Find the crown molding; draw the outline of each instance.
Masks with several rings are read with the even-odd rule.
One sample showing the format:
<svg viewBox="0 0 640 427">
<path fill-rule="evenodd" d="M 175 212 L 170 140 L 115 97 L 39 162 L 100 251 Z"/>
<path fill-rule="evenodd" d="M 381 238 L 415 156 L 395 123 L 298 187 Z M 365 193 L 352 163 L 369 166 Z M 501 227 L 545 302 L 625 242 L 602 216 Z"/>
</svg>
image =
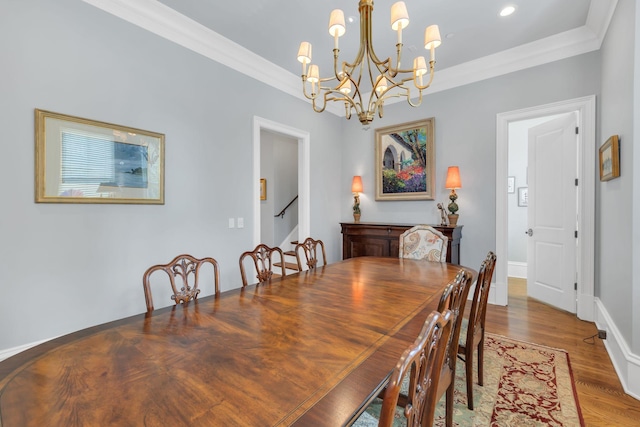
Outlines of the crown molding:
<svg viewBox="0 0 640 427">
<path fill-rule="evenodd" d="M 297 98 L 309 102 L 302 93 L 298 76 L 268 61 L 260 56 L 197 22 L 179 13 L 156 0 L 82 0 L 87 3 L 243 74 Z M 584 26 L 545 38 L 491 55 L 437 71 L 437 77 L 427 92 L 431 93 L 450 89 L 472 83 L 597 50 L 600 48 L 617 4 L 617 0 L 592 0 L 586 22 Z M 338 116 L 345 116 L 344 107 L 338 103 L 327 104 L 327 110 Z"/>
</svg>

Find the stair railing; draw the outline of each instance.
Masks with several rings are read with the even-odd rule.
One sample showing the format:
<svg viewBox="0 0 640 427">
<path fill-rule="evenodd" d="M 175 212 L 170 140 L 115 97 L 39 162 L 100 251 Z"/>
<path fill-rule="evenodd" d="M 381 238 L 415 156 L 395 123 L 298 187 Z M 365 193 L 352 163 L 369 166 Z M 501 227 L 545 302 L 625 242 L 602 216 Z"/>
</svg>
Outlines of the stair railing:
<svg viewBox="0 0 640 427">
<path fill-rule="evenodd" d="M 275 217 L 279 217 L 284 218 L 285 213 L 288 208 L 298 199 L 298 195 L 296 195 L 289 203 L 279 214 L 273 216 Z"/>
</svg>

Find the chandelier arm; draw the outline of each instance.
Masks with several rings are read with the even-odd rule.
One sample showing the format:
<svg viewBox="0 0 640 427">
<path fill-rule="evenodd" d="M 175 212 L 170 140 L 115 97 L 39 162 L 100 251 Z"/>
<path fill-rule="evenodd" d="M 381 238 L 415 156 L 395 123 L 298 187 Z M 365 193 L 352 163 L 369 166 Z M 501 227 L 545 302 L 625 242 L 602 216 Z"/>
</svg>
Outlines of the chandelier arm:
<svg viewBox="0 0 640 427">
<path fill-rule="evenodd" d="M 339 49 L 333 49 L 334 55 L 334 74 L 336 79 L 341 80 L 339 77 L 338 67 Z M 344 72 L 344 64 L 343 62 L 342 72 Z"/>
<path fill-rule="evenodd" d="M 364 56 L 365 51 L 369 43 L 363 43 L 367 37 L 367 29 L 368 27 L 370 32 L 370 23 L 368 26 L 366 22 L 370 22 L 370 13 L 373 8 L 373 1 L 361 1 L 359 5 L 360 21 L 360 44 L 358 52 L 355 59 L 354 59 L 353 63 L 346 62 L 346 60 L 343 64 L 343 70 L 345 65 L 353 70 L 357 65 L 361 63 Z"/>
<path fill-rule="evenodd" d="M 303 75 L 303 93 L 306 98 L 314 101 L 317 96 L 317 94 L 308 94 L 307 89 L 306 78 L 307 77 Z"/>
<path fill-rule="evenodd" d="M 389 66 L 388 71 L 390 76 L 392 77 L 396 77 L 399 73 L 411 72 L 414 70 L 408 70 L 410 71 L 400 69 L 401 60 L 401 56 L 403 44 L 399 42 L 396 46 L 397 50 L 396 55 L 397 53 L 396 67 L 394 68 L 391 62 L 391 58 L 387 58 L 389 59 L 385 60 L 389 62 Z"/>
<path fill-rule="evenodd" d="M 423 90 L 429 88 L 433 81 L 435 72 L 434 67 L 434 65 L 435 61 L 430 61 L 430 66 L 429 79 L 426 85 L 419 85 L 414 75 L 413 79 L 416 86 L 419 90 Z"/>
<path fill-rule="evenodd" d="M 312 107 L 315 112 L 319 113 L 323 112 L 326 108 L 326 96 L 327 95 L 323 96 L 323 100 L 322 107 L 317 107 L 316 103 L 317 97 L 312 99 Z"/>
</svg>

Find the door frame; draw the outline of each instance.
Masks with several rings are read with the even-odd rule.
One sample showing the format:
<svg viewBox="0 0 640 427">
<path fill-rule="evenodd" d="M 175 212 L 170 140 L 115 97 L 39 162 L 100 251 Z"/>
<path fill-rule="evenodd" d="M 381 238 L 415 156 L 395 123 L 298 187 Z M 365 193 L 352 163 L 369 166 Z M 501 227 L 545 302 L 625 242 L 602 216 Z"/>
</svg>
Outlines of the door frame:
<svg viewBox="0 0 640 427">
<path fill-rule="evenodd" d="M 497 114 L 496 133 L 496 248 L 497 260 L 495 270 L 495 304 L 508 305 L 508 277 L 507 273 L 508 259 L 508 210 L 507 195 L 508 157 L 508 124 L 512 122 L 565 113 L 576 112 L 579 130 L 577 159 L 578 165 L 578 223 L 579 235 L 577 253 L 577 315 L 580 319 L 591 321 L 595 319 L 594 276 L 595 208 L 595 175 L 596 165 L 595 161 L 596 135 L 596 96 L 593 95 L 574 99 Z"/>
<path fill-rule="evenodd" d="M 287 136 L 298 140 L 298 239 L 304 239 L 310 235 L 310 133 L 302 130 L 257 116 L 253 116 L 253 184 L 252 188 L 253 198 L 253 243 L 255 247 L 261 243 L 260 204 L 260 145 L 261 139 L 260 134 L 262 130 L 266 130 Z"/>
</svg>

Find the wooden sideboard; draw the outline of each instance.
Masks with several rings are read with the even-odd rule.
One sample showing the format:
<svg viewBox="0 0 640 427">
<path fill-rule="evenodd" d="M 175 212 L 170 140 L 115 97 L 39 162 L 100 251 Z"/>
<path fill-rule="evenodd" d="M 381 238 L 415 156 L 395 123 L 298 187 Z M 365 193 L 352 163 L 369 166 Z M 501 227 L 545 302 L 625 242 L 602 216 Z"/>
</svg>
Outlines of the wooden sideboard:
<svg viewBox="0 0 640 427">
<path fill-rule="evenodd" d="M 395 224 L 373 223 L 341 223 L 343 238 L 343 259 L 362 256 L 374 256 L 399 257 L 399 236 L 405 231 L 417 224 Z M 463 226 L 459 225 L 455 227 L 436 225 L 430 225 L 434 228 L 440 231 L 448 238 L 447 257 L 447 262 L 454 264 L 460 264 L 460 249 L 461 231 Z"/>
</svg>

